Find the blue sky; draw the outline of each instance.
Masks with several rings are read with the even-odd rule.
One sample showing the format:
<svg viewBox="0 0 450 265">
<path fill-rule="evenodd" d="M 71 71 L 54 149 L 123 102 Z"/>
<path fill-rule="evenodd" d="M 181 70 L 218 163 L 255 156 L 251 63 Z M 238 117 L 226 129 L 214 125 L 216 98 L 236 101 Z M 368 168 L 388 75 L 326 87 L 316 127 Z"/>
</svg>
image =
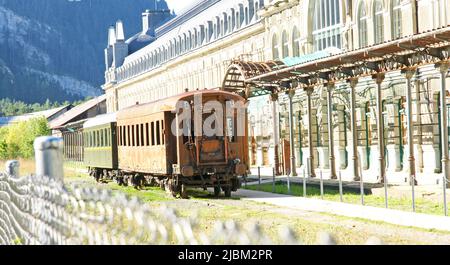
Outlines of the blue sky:
<svg viewBox="0 0 450 265">
<path fill-rule="evenodd" d="M 166 0 L 166 1 L 168 4 L 170 9 L 173 10 L 178 14 L 191 4 L 198 1 L 199 0 Z"/>
</svg>

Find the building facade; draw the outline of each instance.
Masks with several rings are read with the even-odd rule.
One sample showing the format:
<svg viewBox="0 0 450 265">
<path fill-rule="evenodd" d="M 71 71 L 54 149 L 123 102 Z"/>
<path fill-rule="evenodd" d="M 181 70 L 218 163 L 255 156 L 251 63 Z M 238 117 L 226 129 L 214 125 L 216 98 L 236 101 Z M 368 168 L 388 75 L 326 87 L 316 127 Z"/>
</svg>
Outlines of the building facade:
<svg viewBox="0 0 450 265">
<path fill-rule="evenodd" d="M 112 112 L 137 104 L 141 104 L 190 90 L 221 88 L 228 68 L 232 60 L 241 60 L 255 62 L 282 61 L 288 64 L 292 58 L 307 58 L 319 52 L 343 52 L 363 48 L 450 25 L 450 0 L 208 0 L 199 2 L 186 12 L 150 31 L 149 27 L 171 13 L 164 10 L 149 10 L 143 13 L 143 32 L 125 41 L 123 25 L 120 21 L 109 32 L 109 42 L 105 52 L 106 69 L 104 90 L 106 94 L 108 112 Z M 439 72 L 433 67 L 425 67 L 418 70 L 413 79 L 414 110 L 413 114 L 417 171 L 432 174 L 442 172 L 439 106 Z M 289 141 L 288 96 L 279 94 L 275 103 L 267 96 L 253 99 L 250 111 L 250 131 L 252 135 L 251 157 L 255 165 L 274 166 L 275 145 L 280 145 L 279 153 L 282 158 Z M 313 151 L 315 155 L 314 166 L 325 170 L 329 168 L 329 148 L 327 92 L 325 87 L 319 87 L 313 91 L 312 126 L 308 126 L 306 92 L 297 90 L 294 97 L 295 149 L 297 165 L 306 166 L 309 154 L 308 128 L 312 128 Z M 400 71 L 387 74 L 382 86 L 385 127 L 386 165 L 388 172 L 406 173 L 407 126 L 405 115 L 405 77 Z M 363 170 L 377 172 L 379 153 L 377 149 L 378 137 L 377 132 L 376 92 L 377 86 L 371 78 L 361 79 L 356 87 L 358 152 Z M 350 169 L 352 152 L 350 145 L 351 140 L 348 85 L 339 83 L 333 93 L 332 106 L 334 144 L 338 169 L 344 171 Z M 145 45 L 135 46 L 136 36 L 145 36 Z M 272 103 L 277 110 L 272 112 Z"/>
</svg>

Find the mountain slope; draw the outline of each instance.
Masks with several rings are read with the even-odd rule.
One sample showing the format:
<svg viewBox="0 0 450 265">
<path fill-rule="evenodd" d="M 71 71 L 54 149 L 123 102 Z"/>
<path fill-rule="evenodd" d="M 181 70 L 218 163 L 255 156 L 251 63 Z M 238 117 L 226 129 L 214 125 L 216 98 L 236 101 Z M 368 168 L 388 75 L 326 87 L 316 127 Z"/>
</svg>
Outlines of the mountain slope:
<svg viewBox="0 0 450 265">
<path fill-rule="evenodd" d="M 16 0 L 0 0 L 0 98 L 7 97 L 28 102 L 44 102 L 47 98 L 53 101 L 75 100 L 89 96 L 98 95 L 101 91 L 100 86 L 104 80 L 104 55 L 103 51 L 107 42 L 107 29 L 118 19 L 122 19 L 124 23 L 126 36 L 130 36 L 141 30 L 141 13 L 146 9 L 154 9 L 156 4 L 158 9 L 168 9 L 167 5 L 164 0 Z"/>
</svg>

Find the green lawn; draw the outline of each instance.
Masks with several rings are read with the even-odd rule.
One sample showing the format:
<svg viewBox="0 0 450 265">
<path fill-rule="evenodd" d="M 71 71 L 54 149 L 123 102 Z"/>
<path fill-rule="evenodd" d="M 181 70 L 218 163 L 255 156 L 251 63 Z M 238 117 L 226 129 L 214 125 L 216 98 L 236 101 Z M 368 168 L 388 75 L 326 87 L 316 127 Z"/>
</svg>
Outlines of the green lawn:
<svg viewBox="0 0 450 265">
<path fill-rule="evenodd" d="M 416 198 L 416 212 L 437 215 L 444 215 L 444 210 L 443 203 L 439 203 L 434 201 L 420 198 Z M 406 211 L 412 211 L 412 197 L 404 197 L 402 198 L 388 198 L 388 204 L 390 209 L 394 209 Z M 365 195 L 364 197 L 365 205 L 377 207 L 385 207 L 385 201 L 384 197 L 372 195 Z M 343 202 L 354 204 L 361 204 L 361 197 L 359 193 L 344 190 L 343 198 Z M 339 189 L 324 187 L 324 194 L 323 199 L 331 201 L 340 201 Z M 245 189 L 269 192 L 273 192 L 273 183 L 257 185 L 248 185 Z M 307 197 L 310 198 L 321 199 L 320 187 L 308 185 L 307 188 Z M 303 197 L 303 184 L 291 184 L 291 195 Z M 277 182 L 275 186 L 275 193 L 280 194 L 288 194 L 288 189 L 286 183 Z"/>
</svg>

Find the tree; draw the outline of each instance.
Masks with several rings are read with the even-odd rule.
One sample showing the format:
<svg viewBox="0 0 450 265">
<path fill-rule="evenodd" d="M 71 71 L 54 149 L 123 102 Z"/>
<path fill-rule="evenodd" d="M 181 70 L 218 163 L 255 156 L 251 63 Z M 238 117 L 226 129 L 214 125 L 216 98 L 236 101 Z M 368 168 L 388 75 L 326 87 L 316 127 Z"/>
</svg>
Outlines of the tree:
<svg viewBox="0 0 450 265">
<path fill-rule="evenodd" d="M 49 135 L 50 131 L 47 120 L 43 117 L 38 117 L 25 122 L 21 122 L 7 127 L 0 128 L 0 159 L 12 159 L 21 158 L 28 159 L 34 157 L 34 149 L 33 145 L 34 141 L 37 137 Z"/>
</svg>

